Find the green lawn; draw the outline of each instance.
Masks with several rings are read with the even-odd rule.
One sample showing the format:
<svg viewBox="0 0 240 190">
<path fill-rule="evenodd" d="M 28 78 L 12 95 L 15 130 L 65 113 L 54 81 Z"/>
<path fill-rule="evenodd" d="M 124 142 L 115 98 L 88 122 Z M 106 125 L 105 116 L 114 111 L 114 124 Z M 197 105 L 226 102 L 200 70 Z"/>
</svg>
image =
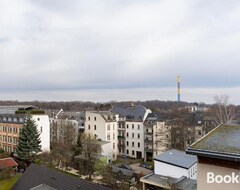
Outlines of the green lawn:
<svg viewBox="0 0 240 190">
<path fill-rule="evenodd" d="M 10 190 L 12 187 L 20 177 L 20 175 L 15 175 L 17 176 L 13 176 L 13 177 L 9 179 L 3 180 L 0 181 L 0 189 L 3 190 Z"/>
</svg>

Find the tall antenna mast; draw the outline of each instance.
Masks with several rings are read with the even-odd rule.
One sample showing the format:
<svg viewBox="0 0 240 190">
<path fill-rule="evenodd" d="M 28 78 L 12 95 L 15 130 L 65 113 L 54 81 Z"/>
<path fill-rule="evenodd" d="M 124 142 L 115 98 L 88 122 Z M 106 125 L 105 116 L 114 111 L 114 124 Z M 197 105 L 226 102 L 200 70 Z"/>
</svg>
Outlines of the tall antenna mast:
<svg viewBox="0 0 240 190">
<path fill-rule="evenodd" d="M 177 80 L 178 90 L 177 98 L 179 103 L 181 101 L 180 96 L 180 76 L 177 76 Z"/>
</svg>

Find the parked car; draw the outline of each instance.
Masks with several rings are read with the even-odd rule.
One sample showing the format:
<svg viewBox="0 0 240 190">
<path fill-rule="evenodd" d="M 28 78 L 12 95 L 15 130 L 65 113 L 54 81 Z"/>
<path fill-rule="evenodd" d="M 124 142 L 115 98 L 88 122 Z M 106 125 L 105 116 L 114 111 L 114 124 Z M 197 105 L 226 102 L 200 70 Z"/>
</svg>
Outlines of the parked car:
<svg viewBox="0 0 240 190">
<path fill-rule="evenodd" d="M 140 167 L 143 167 L 148 169 L 153 170 L 153 166 L 147 163 L 140 163 Z"/>
<path fill-rule="evenodd" d="M 130 176 L 132 177 L 135 173 L 130 166 L 129 166 L 125 164 L 116 164 L 118 165 L 114 165 L 112 168 L 112 172 L 116 173 L 121 172 L 122 172 L 123 175 Z"/>
</svg>

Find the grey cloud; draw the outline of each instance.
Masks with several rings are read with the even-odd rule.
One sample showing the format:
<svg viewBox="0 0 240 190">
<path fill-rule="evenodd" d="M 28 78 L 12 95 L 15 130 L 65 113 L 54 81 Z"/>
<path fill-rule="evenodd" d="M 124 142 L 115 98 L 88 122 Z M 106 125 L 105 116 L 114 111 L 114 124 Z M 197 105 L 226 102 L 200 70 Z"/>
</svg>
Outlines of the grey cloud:
<svg viewBox="0 0 240 190">
<path fill-rule="evenodd" d="M 182 75 L 182 85 L 188 88 L 223 87 L 236 87 L 240 85 L 238 71 L 240 40 L 240 27 L 239 23 L 240 2 L 235 0 L 227 1 L 177 1 L 171 0 L 165 1 L 147 0 L 133 1 L 80 1 L 74 0 L 70 1 L 64 0 L 59 1 L 51 0 L 38 1 L 28 0 L 22 2 L 11 0 L 13 1 L 4 1 L 4 6 L 0 7 L 0 11 L 3 16 L 0 19 L 0 86 L 6 90 L 53 90 L 66 89 L 79 90 L 100 89 L 165 88 L 174 88 L 176 84 L 176 75 Z"/>
</svg>

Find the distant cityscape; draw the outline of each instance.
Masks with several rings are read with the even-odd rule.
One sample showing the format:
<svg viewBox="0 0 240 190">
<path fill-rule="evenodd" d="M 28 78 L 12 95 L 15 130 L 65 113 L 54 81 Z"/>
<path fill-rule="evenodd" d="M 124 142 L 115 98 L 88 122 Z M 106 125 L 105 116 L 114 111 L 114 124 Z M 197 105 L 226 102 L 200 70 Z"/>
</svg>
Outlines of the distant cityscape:
<svg viewBox="0 0 240 190">
<path fill-rule="evenodd" d="M 25 184 L 23 175 L 32 169 L 27 168 L 29 164 L 23 164 L 23 160 L 16 155 L 20 133 L 25 124 L 26 116 L 30 114 L 32 119 L 35 123 L 40 134 L 41 153 L 32 162 L 36 163 L 37 158 L 43 167 L 48 167 L 45 172 L 51 172 L 51 168 L 55 168 L 72 173 L 81 178 L 87 180 L 86 176 L 90 177 L 91 181 L 105 188 L 128 189 L 169 189 L 173 186 L 178 189 L 205 189 L 209 186 L 206 179 L 208 169 L 213 172 L 220 170 L 222 175 L 228 175 L 232 168 L 239 172 L 239 145 L 238 136 L 240 132 L 238 107 L 227 103 L 228 96 L 220 96 L 215 98 L 217 103 L 210 105 L 202 103 L 166 102 L 156 101 L 142 102 L 146 107 L 135 102 L 114 102 L 103 104 L 99 104 L 87 102 L 81 102 L 82 107 L 79 107 L 79 111 L 64 110 L 63 108 L 56 109 L 56 105 L 61 106 L 68 103 L 35 102 L 35 104 L 42 104 L 45 108 L 29 105 L 10 105 L 0 106 L 0 148 L 1 152 L 0 168 L 4 168 L 5 159 L 13 159 L 16 164 L 10 167 L 23 174 L 13 187 L 13 189 L 20 189 L 21 183 Z M 96 142 L 96 147 L 89 158 L 85 157 L 84 149 L 86 138 L 80 144 L 79 139 L 87 134 L 93 137 L 87 146 L 93 146 Z M 89 174 L 86 164 L 89 159 L 93 159 L 91 163 L 95 164 L 96 158 L 104 161 L 104 167 L 100 170 L 93 167 Z M 107 181 L 110 177 L 103 173 L 107 168 L 111 174 L 115 183 Z M 211 187 L 222 189 L 229 187 L 212 182 Z M 57 185 L 57 180 L 53 183 L 45 184 L 41 182 L 37 185 L 46 185 L 56 189 Z M 121 183 L 127 187 L 119 186 L 117 175 L 122 175 Z M 78 145 L 82 147 L 80 152 L 76 153 Z M 239 186 L 231 183 L 233 189 Z M 70 106 L 75 107 L 73 101 Z M 37 166 L 33 166 L 37 172 Z"/>
</svg>

